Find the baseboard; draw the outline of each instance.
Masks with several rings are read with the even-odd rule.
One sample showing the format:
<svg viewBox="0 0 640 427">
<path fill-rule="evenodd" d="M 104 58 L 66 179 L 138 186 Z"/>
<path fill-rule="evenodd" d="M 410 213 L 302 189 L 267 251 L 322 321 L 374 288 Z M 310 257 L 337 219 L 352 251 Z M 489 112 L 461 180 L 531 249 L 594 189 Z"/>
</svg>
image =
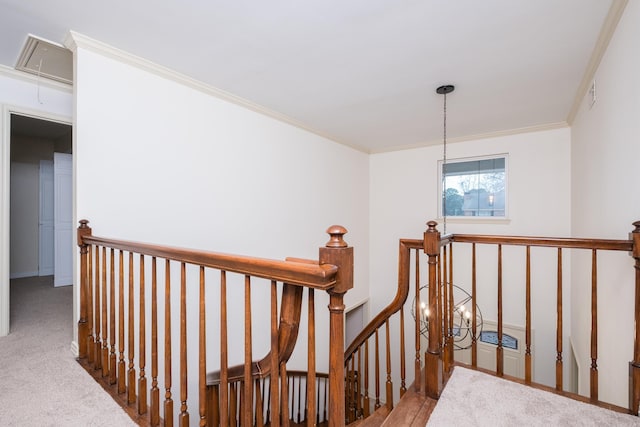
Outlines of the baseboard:
<svg viewBox="0 0 640 427">
<path fill-rule="evenodd" d="M 71 351 L 75 358 L 76 356 L 76 359 L 79 355 L 79 352 L 78 345 L 76 341 L 72 341 L 71 344 Z"/>
<path fill-rule="evenodd" d="M 11 273 L 10 275 L 10 279 L 14 279 L 30 277 L 35 277 L 39 276 L 39 272 L 37 271 L 32 271 L 34 272 L 29 272 Z"/>
</svg>

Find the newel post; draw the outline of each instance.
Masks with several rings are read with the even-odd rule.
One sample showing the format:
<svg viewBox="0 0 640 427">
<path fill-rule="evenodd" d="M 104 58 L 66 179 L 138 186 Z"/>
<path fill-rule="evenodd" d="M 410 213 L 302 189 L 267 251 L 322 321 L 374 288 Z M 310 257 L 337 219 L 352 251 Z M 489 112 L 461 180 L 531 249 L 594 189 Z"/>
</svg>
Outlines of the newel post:
<svg viewBox="0 0 640 427">
<path fill-rule="evenodd" d="M 344 362 L 344 308 L 343 297 L 347 291 L 353 287 L 353 247 L 349 247 L 342 237 L 348 232 L 343 226 L 335 225 L 327 228 L 327 233 L 331 236 L 329 241 L 319 251 L 319 263 L 336 265 L 338 269 L 335 287 L 327 292 L 330 296 L 329 309 L 330 314 L 329 373 L 329 427 L 343 426 L 345 422 L 345 385 Z"/>
<path fill-rule="evenodd" d="M 630 234 L 630 240 L 632 241 L 633 247 L 631 255 L 635 260 L 635 291 L 634 322 L 635 329 L 634 342 L 634 349 L 633 360 L 629 364 L 629 373 L 630 377 L 629 386 L 629 409 L 632 414 L 638 415 L 640 400 L 640 221 L 633 222 L 634 229 Z"/>
<path fill-rule="evenodd" d="M 88 224 L 88 220 L 79 220 L 80 224 L 77 230 L 77 243 L 80 249 L 80 282 L 79 286 L 80 296 L 80 313 L 78 323 L 78 346 L 79 358 L 83 358 L 87 357 L 87 339 L 88 335 L 87 312 L 87 304 L 90 304 L 87 300 L 88 274 L 88 245 L 84 242 L 83 237 L 91 235 L 92 231 Z"/>
<path fill-rule="evenodd" d="M 424 234 L 423 249 L 428 258 L 429 294 L 428 306 L 430 315 L 428 329 L 429 338 L 427 350 L 425 354 L 425 392 L 427 396 L 436 399 L 440 396 L 442 384 L 442 362 L 440 348 L 441 325 L 442 319 L 439 318 L 439 314 L 437 294 L 439 283 L 437 279 L 437 271 L 438 257 L 440 253 L 440 233 L 436 227 L 438 222 L 432 221 L 427 222 L 428 227 Z"/>
</svg>

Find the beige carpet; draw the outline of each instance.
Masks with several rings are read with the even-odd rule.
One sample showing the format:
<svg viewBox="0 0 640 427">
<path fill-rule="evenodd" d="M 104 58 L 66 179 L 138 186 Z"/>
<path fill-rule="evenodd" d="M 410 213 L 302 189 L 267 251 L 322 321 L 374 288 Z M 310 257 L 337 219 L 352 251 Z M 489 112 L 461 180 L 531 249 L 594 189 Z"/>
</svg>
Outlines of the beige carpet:
<svg viewBox="0 0 640 427">
<path fill-rule="evenodd" d="M 99 385 L 78 365 L 71 351 L 72 331 L 72 287 L 53 288 L 51 277 L 11 280 L 11 334 L 0 338 L 0 426 L 40 427 L 55 426 L 73 427 L 100 426 L 132 426 L 136 425 Z"/>
<path fill-rule="evenodd" d="M 427 424 L 428 427 L 516 426 L 640 426 L 640 418 L 607 410 L 551 393 L 529 387 L 472 370 L 456 367 L 443 392 Z"/>
</svg>

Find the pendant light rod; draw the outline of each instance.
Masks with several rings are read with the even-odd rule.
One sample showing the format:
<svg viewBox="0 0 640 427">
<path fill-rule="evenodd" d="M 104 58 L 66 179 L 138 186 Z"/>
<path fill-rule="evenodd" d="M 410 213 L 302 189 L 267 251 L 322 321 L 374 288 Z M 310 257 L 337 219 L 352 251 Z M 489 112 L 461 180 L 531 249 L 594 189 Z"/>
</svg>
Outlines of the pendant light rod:
<svg viewBox="0 0 640 427">
<path fill-rule="evenodd" d="M 447 230 L 447 219 L 446 204 L 445 167 L 447 159 L 447 152 L 446 148 L 447 136 L 447 95 L 455 90 L 455 85 L 441 85 L 436 90 L 437 94 L 443 95 L 443 155 L 442 178 L 443 206 L 442 204 L 443 214 L 443 231 L 446 236 Z"/>
</svg>

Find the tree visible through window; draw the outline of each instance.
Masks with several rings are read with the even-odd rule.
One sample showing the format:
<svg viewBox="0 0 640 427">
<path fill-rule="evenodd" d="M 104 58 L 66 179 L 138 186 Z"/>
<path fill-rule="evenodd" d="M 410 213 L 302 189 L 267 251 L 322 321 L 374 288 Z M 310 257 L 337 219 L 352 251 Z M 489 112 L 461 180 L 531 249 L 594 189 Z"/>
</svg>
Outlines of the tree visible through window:
<svg viewBox="0 0 640 427">
<path fill-rule="evenodd" d="M 446 164 L 440 163 L 442 182 L 441 192 L 442 200 L 441 213 L 447 216 L 460 217 L 506 217 L 506 204 L 507 186 L 506 175 L 507 155 L 502 155 L 496 157 L 459 160 L 448 160 Z"/>
</svg>

